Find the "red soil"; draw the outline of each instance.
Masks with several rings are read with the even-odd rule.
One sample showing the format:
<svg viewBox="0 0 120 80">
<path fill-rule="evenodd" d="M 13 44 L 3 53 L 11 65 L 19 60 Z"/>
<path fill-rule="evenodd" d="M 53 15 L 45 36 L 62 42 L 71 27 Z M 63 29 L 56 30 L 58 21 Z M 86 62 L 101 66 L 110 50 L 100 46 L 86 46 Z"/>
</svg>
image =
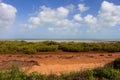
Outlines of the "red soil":
<svg viewBox="0 0 120 80">
<path fill-rule="evenodd" d="M 21 54 L 20 53 L 14 54 L 0 54 L 0 70 L 3 70 L 9 68 L 14 64 L 15 65 L 17 65 L 21 67 L 28 73 L 30 73 L 36 71 L 40 73 L 44 74 L 57 73 L 55 74 L 63 73 L 67 73 L 73 71 L 78 71 L 82 70 L 95 68 L 97 67 L 101 67 L 117 58 L 118 57 L 120 57 L 120 53 L 106 53 L 90 52 L 82 52 L 78 53 L 72 52 L 63 52 L 60 51 L 56 52 L 43 52 L 37 53 L 33 55 Z"/>
</svg>

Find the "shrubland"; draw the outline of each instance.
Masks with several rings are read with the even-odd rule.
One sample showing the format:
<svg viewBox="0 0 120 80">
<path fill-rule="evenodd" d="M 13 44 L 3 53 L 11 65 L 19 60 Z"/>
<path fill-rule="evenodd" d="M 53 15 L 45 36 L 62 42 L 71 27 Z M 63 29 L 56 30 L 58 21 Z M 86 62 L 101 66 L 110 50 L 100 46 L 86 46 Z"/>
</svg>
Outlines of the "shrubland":
<svg viewBox="0 0 120 80">
<path fill-rule="evenodd" d="M 38 42 L 34 42 L 18 41 L 0 41 L 0 53 L 13 53 L 20 52 L 28 54 L 32 54 L 38 52 L 54 52 L 60 50 L 68 52 L 87 52 L 91 51 L 102 52 L 120 52 L 120 42 L 99 42 L 93 43 L 95 42 L 90 43 L 80 42 L 62 42 L 48 41 Z"/>
</svg>

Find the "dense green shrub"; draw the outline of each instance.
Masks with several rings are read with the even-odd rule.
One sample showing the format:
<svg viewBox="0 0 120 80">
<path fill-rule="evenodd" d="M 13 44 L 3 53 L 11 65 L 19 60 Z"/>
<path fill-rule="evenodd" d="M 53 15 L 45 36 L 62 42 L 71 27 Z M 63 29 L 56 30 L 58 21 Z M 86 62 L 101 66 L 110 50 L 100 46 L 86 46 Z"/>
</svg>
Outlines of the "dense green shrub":
<svg viewBox="0 0 120 80">
<path fill-rule="evenodd" d="M 58 50 L 58 45 L 51 45 L 47 46 L 45 45 L 43 46 L 37 46 L 36 49 L 38 52 L 53 52 Z"/>
<path fill-rule="evenodd" d="M 16 66 L 12 66 L 12 68 L 11 69 L 6 71 L 0 72 L 0 80 L 26 80 L 26 74 L 17 67 Z"/>
<path fill-rule="evenodd" d="M 47 80 L 62 80 L 58 78 L 60 77 L 59 76 L 55 74 L 49 74 L 46 79 Z"/>
<path fill-rule="evenodd" d="M 46 80 L 46 77 L 48 76 L 41 74 L 36 73 L 38 72 L 35 72 L 31 73 L 29 76 L 28 75 L 26 80 Z"/>
<path fill-rule="evenodd" d="M 70 52 L 85 52 L 92 51 L 107 52 L 120 52 L 120 42 L 108 42 L 104 43 L 106 42 L 90 43 L 74 42 L 61 42 L 57 43 L 59 42 L 49 41 L 37 42 L 33 42 L 17 41 L 0 41 L 0 53 L 14 53 L 18 52 L 29 53 L 29 54 L 39 52 L 49 52 L 50 50 L 50 52 L 54 51 L 52 52 L 59 50 Z"/>
<path fill-rule="evenodd" d="M 27 54 L 32 54 L 37 52 L 36 49 L 29 47 L 24 50 L 22 51 Z"/>
<path fill-rule="evenodd" d="M 96 80 L 95 76 L 94 75 L 95 71 L 94 73 L 94 70 L 88 70 L 81 72 L 77 72 L 75 73 L 75 77 L 72 79 L 77 80 Z"/>
<path fill-rule="evenodd" d="M 63 51 L 76 52 L 82 52 L 89 51 L 89 47 L 85 46 L 87 45 L 83 43 L 84 44 L 80 43 L 68 42 L 69 43 L 64 43 L 62 44 L 61 42 L 60 47 Z"/>
<path fill-rule="evenodd" d="M 95 70 L 95 77 L 101 78 L 105 78 L 110 80 L 113 79 L 120 77 L 120 72 L 117 70 L 113 68 L 109 67 L 107 68 L 99 68 Z"/>
<path fill-rule="evenodd" d="M 61 80 L 73 80 L 76 76 L 76 75 L 80 73 L 77 72 L 70 72 L 69 74 L 67 73 L 62 74 L 59 76 Z"/>
<path fill-rule="evenodd" d="M 44 52 L 53 51 L 53 52 L 58 50 L 58 45 L 56 45 L 58 43 L 54 42 L 50 41 L 52 42 L 47 41 L 49 42 L 45 41 L 47 42 L 32 42 L 18 41 L 0 41 L 0 52 L 3 53 L 9 53 L 22 52 L 28 54 L 32 54 L 38 52 Z M 55 45 L 53 45 L 54 43 Z"/>
<path fill-rule="evenodd" d="M 113 63 L 113 67 L 116 69 L 120 69 L 120 58 L 117 58 Z"/>
<path fill-rule="evenodd" d="M 43 41 L 42 43 L 46 45 L 57 45 L 60 44 L 54 41 Z"/>
<path fill-rule="evenodd" d="M 63 42 L 65 43 L 60 43 L 59 48 L 63 50 L 63 51 L 67 51 L 72 52 L 70 51 L 75 52 L 87 52 L 85 51 L 89 52 L 87 51 L 93 51 L 106 52 L 119 52 L 120 50 L 120 43 L 118 42 L 110 42 L 106 43 L 102 42 L 98 43 L 100 42 L 96 43 L 87 43 L 73 42 Z"/>
</svg>

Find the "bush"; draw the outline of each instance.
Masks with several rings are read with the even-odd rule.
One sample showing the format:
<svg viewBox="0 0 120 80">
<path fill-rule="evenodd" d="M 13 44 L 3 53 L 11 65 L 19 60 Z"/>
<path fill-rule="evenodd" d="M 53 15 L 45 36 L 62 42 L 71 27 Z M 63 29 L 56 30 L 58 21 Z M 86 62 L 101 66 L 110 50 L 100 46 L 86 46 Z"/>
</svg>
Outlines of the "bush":
<svg viewBox="0 0 120 80">
<path fill-rule="evenodd" d="M 120 58 L 116 58 L 118 59 L 114 60 L 113 65 L 114 68 L 116 69 L 120 69 Z"/>
<path fill-rule="evenodd" d="M 74 77 L 77 78 L 78 77 L 78 79 L 76 79 L 77 80 L 79 79 L 80 80 L 95 80 L 94 73 L 94 71 L 92 70 L 85 70 L 87 71 L 82 71 L 84 72 L 79 73 L 77 77 Z"/>
<path fill-rule="evenodd" d="M 78 72 L 71 72 L 68 74 L 69 73 L 63 74 L 62 74 L 59 76 L 61 80 L 72 80 L 76 77 L 77 73 Z"/>
<path fill-rule="evenodd" d="M 27 80 L 46 80 L 47 75 L 46 77 L 46 75 L 39 74 L 36 72 L 31 73 L 28 77 Z"/>
<path fill-rule="evenodd" d="M 104 43 L 106 42 L 94 43 L 88 43 L 72 42 L 63 42 L 59 43 L 52 41 L 37 42 L 33 42 L 17 41 L 0 41 L 0 52 L 3 53 L 12 53 L 21 52 L 31 54 L 37 52 L 53 52 L 59 50 L 70 52 L 85 52 L 92 51 L 107 52 L 120 52 L 120 42 L 112 42 Z"/>
<path fill-rule="evenodd" d="M 32 54 L 37 52 L 36 49 L 32 48 L 26 48 L 23 52 L 27 54 Z"/>
<path fill-rule="evenodd" d="M 110 68 L 99 68 L 95 70 L 95 77 L 101 78 L 105 78 L 110 80 L 113 79 L 118 78 L 120 76 L 120 72 L 119 71 L 114 69 L 115 68 L 108 67 Z"/>
<path fill-rule="evenodd" d="M 75 43 L 71 42 L 73 43 L 70 42 L 69 43 L 65 43 L 60 45 L 60 47 L 63 51 L 74 52 L 80 52 L 83 51 L 81 52 L 85 51 L 83 46 L 79 43 Z"/>
<path fill-rule="evenodd" d="M 12 66 L 12 68 L 11 69 L 6 71 L 0 72 L 0 80 L 26 80 L 26 74 L 23 72 L 17 67 L 16 66 Z"/>
<path fill-rule="evenodd" d="M 48 46 L 44 45 L 45 46 L 37 46 L 36 48 L 37 52 L 53 52 L 58 50 L 58 46 L 56 45 L 52 45 Z"/>
<path fill-rule="evenodd" d="M 58 78 L 60 77 L 55 74 L 51 74 L 47 76 L 46 80 L 61 80 Z"/>
<path fill-rule="evenodd" d="M 54 41 L 43 41 L 42 43 L 46 45 L 58 45 L 58 43 Z"/>
</svg>

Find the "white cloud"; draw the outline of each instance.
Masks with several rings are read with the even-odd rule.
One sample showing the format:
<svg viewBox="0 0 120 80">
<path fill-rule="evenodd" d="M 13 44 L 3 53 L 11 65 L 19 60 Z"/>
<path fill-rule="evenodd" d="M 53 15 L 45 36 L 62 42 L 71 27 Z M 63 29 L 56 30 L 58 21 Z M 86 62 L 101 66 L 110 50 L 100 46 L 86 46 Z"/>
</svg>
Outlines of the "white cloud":
<svg viewBox="0 0 120 80">
<path fill-rule="evenodd" d="M 69 10 L 63 7 L 59 7 L 58 9 L 57 7 L 57 11 L 56 14 L 57 12 L 59 17 L 60 16 L 64 18 L 64 17 L 68 16 L 69 12 Z"/>
<path fill-rule="evenodd" d="M 28 24 L 25 24 L 22 26 L 26 27 L 31 28 L 29 29 L 33 28 L 45 26 L 49 26 L 48 30 L 52 31 L 55 30 L 60 30 L 58 31 L 63 30 L 68 30 L 70 28 L 78 25 L 78 23 L 77 23 L 72 20 L 67 19 L 67 18 L 69 14 L 69 9 L 68 9 L 64 7 L 59 7 L 56 9 L 52 9 L 48 7 L 44 6 L 42 6 L 40 12 L 39 11 L 36 17 L 30 17 L 28 21 Z"/>
<path fill-rule="evenodd" d="M 89 8 L 90 7 L 86 7 L 84 4 L 80 4 L 79 3 L 78 8 L 80 12 L 84 12 L 88 10 Z"/>
<path fill-rule="evenodd" d="M 115 5 L 112 3 L 105 1 L 103 1 L 101 5 L 99 12 L 98 10 L 98 14 L 95 18 L 93 15 L 88 14 L 88 15 L 84 17 L 84 21 L 87 25 L 87 26 L 92 28 L 101 29 L 105 28 L 112 27 L 120 25 L 120 6 L 116 5 Z"/>
<path fill-rule="evenodd" d="M 6 28 L 10 26 L 13 22 L 16 16 L 16 12 L 17 12 L 16 8 L 11 5 L 7 4 L 1 2 L 0 5 L 0 29 Z"/>
<path fill-rule="evenodd" d="M 58 21 L 62 20 L 68 16 L 69 12 L 69 10 L 63 7 L 60 7 L 56 9 L 52 9 L 45 6 L 42 6 L 41 9 L 40 13 L 39 11 L 36 17 L 30 17 L 28 23 L 27 25 L 26 23 L 26 27 L 31 28 L 40 27 L 46 25 L 55 25 L 57 21 Z"/>
<path fill-rule="evenodd" d="M 82 21 L 82 19 L 81 14 L 75 14 L 73 18 L 74 18 L 74 20 L 78 21 Z"/>
<path fill-rule="evenodd" d="M 120 6 L 118 5 L 116 5 L 107 1 L 103 1 L 100 7 L 100 10 L 98 10 L 98 14 L 99 15 L 95 16 L 91 14 L 87 14 L 87 15 L 83 17 L 82 14 L 84 12 L 90 8 L 88 6 L 87 8 L 84 4 L 80 4 L 78 5 L 80 12 L 76 12 L 75 14 L 71 16 L 70 14 L 70 16 L 74 18 L 70 19 L 69 20 L 70 9 L 71 8 L 65 7 L 59 7 L 55 9 L 50 8 L 45 6 L 42 6 L 41 9 L 35 17 L 30 17 L 28 20 L 28 24 L 24 24 L 24 26 L 31 29 L 32 28 L 41 27 L 45 27 L 46 25 L 49 31 L 58 32 L 58 33 L 62 31 L 66 32 L 79 31 L 81 30 L 76 30 L 81 28 L 79 27 L 86 27 L 86 29 L 83 29 L 89 32 L 97 32 L 97 30 L 100 30 L 104 28 L 112 27 L 120 25 Z M 73 7 L 72 9 L 74 9 Z"/>
<path fill-rule="evenodd" d="M 100 22 L 100 25 L 103 26 L 108 26 L 112 27 L 113 26 L 120 25 L 120 6 L 116 5 L 115 5 L 112 3 L 106 2 L 108 1 L 103 1 L 103 2 L 100 9 L 99 13 L 98 18 Z"/>
<path fill-rule="evenodd" d="M 88 15 L 84 17 L 84 20 L 87 25 L 91 27 L 95 27 L 97 23 L 97 18 L 92 15 L 88 14 Z"/>
</svg>

